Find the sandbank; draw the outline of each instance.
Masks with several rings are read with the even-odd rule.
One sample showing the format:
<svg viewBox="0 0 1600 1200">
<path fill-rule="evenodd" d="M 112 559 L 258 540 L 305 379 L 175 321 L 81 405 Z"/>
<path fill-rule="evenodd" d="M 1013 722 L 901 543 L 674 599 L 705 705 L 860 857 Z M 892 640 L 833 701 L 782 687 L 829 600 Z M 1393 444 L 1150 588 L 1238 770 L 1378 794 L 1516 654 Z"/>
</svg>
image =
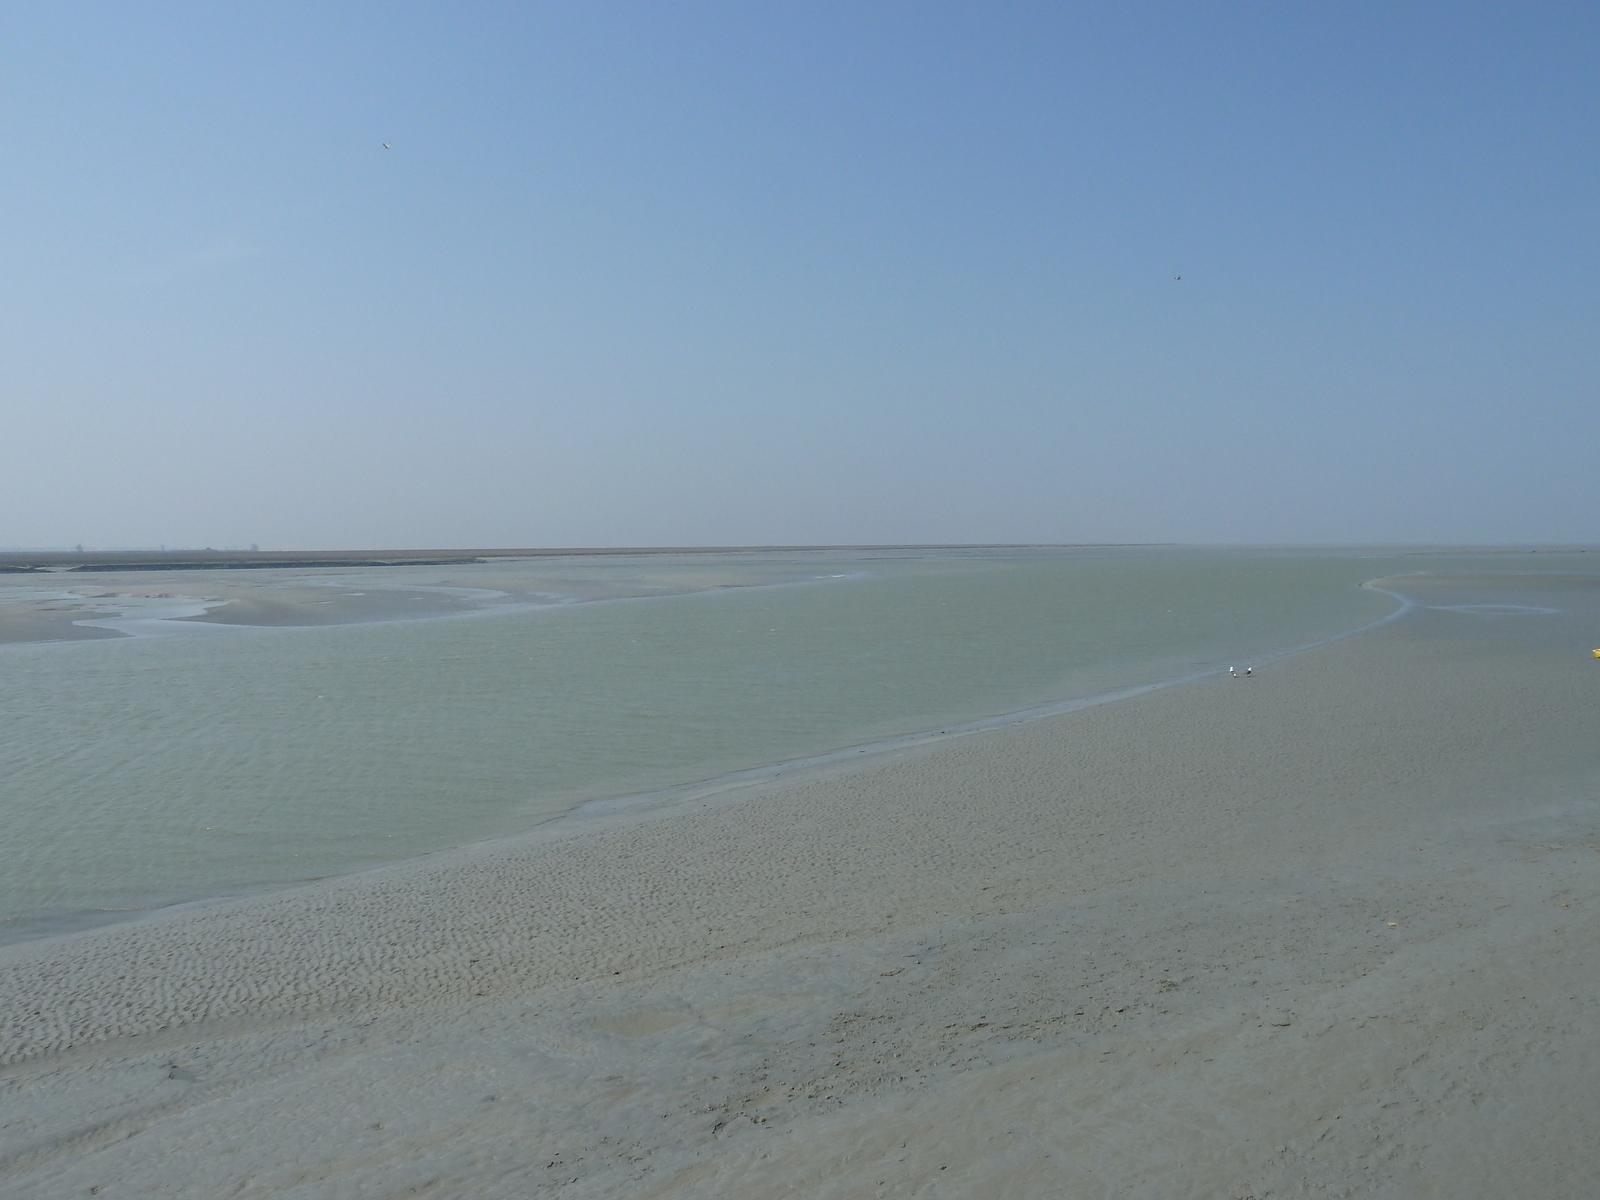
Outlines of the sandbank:
<svg viewBox="0 0 1600 1200">
<path fill-rule="evenodd" d="M 284 565 L 272 559 L 248 568 L 218 554 L 219 561 L 208 565 L 159 568 L 135 557 L 115 567 L 89 562 L 68 572 L 43 569 L 0 573 L 0 644 L 153 636 L 199 636 L 247 627 L 290 628 L 441 618 L 600 600 L 669 595 L 806 579 L 808 557 L 800 551 L 764 556 L 755 551 L 703 552 L 680 560 L 667 553 L 619 552 L 562 555 L 503 552 L 500 557 L 451 560 Z"/>
<path fill-rule="evenodd" d="M 1379 581 L 1417 606 L 1372 632 L 1265 664 L 1247 680 L 1223 677 L 636 813 L 604 813 L 354 876 L 0 950 L 0 1189 L 13 1196 L 752 1196 L 1265 1197 L 1303 1195 L 1586 1197 L 1600 1173 L 1600 740 L 1594 733 L 1600 686 L 1600 586 L 1593 577 L 1439 576 Z"/>
</svg>

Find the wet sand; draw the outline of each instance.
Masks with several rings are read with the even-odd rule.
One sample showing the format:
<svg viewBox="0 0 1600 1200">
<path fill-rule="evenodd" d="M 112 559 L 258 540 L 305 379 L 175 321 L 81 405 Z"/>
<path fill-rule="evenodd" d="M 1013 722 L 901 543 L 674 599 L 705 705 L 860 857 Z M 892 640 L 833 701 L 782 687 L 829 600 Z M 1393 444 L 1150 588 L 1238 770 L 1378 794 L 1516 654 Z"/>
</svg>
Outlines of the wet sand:
<svg viewBox="0 0 1600 1200">
<path fill-rule="evenodd" d="M 482 611 L 639 596 L 656 596 L 782 581 L 805 571 L 805 554 L 766 555 L 705 551 L 687 565 L 665 553 L 639 555 L 593 552 L 570 556 L 514 557 L 439 563 L 362 563 L 333 566 L 286 566 L 135 569 L 136 564 L 97 569 L 0 573 L 0 645 L 140 636 L 202 635 L 205 627 L 305 627 L 460 616 Z M 596 560 L 604 560 L 615 568 L 602 575 L 592 569 Z"/>
<path fill-rule="evenodd" d="M 811 553 L 889 555 L 1030 549 L 1023 546 L 951 546 L 602 548 L 354 551 L 212 551 L 0 552 L 0 644 L 178 634 L 152 621 L 228 626 L 297 627 L 452 616 L 497 606 L 663 594 L 769 581 L 772 560 L 801 562 Z M 596 583 L 594 565 L 617 565 L 621 579 Z"/>
<path fill-rule="evenodd" d="M 467 596 L 399 588 L 360 592 L 353 587 L 322 584 L 316 577 L 281 580 L 264 573 L 265 579 L 195 578 L 142 573 L 125 576 L 82 576 L 73 578 L 67 591 L 59 579 L 38 588 L 38 599 L 26 594 L 30 589 L 9 581 L 7 602 L 0 605 L 0 644 L 124 637 L 147 633 L 177 634 L 184 624 L 290 627 L 423 618 L 456 615 L 484 607 Z"/>
<path fill-rule="evenodd" d="M 1418 602 L 1413 613 L 1369 633 L 1265 665 L 1248 680 L 1225 677 L 639 813 L 568 818 L 537 832 L 284 892 L 0 950 L 0 1187 L 12 1196 L 475 1196 L 1187 1196 L 1585 1197 L 1600 1166 L 1600 736 L 1599 588 L 1591 577 L 1422 577 L 1383 582 Z"/>
</svg>

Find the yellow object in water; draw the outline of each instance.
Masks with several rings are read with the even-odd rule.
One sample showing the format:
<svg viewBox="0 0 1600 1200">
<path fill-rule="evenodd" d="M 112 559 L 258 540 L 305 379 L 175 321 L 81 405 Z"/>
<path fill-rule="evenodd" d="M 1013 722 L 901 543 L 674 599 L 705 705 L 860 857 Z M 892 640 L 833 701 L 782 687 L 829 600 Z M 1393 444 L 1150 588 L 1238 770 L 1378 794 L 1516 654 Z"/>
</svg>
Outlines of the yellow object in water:
<svg viewBox="0 0 1600 1200">
<path fill-rule="evenodd" d="M 1594 656 L 1598 659 L 1600 659 L 1600 649 L 1596 649 L 1594 652 Z"/>
</svg>

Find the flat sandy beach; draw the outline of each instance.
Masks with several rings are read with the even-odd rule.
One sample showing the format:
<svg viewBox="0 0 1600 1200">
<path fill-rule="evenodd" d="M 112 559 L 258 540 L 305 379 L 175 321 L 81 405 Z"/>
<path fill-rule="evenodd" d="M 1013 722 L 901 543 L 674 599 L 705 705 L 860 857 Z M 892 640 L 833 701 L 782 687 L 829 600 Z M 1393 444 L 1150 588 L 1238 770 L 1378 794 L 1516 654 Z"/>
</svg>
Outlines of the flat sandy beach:
<svg viewBox="0 0 1600 1200">
<path fill-rule="evenodd" d="M 1600 1171 L 1600 802 L 1600 584 L 1592 577 L 1485 576 L 1387 581 L 1417 607 L 1373 631 L 1258 666 L 1250 679 L 1219 678 L 633 813 L 577 815 L 532 833 L 263 896 L 3 949 L 0 964 L 0 1191 L 11 1197 L 910 1197 L 1591 1197 Z"/>
</svg>

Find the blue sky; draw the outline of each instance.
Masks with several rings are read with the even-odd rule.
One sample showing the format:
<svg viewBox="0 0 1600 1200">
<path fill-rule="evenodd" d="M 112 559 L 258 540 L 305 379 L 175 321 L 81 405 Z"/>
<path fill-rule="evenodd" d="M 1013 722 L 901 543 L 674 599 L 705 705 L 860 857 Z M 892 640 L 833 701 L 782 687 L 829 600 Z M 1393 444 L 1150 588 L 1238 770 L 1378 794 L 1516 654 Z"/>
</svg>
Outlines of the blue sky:
<svg viewBox="0 0 1600 1200">
<path fill-rule="evenodd" d="M 0 419 L 0 545 L 358 547 L 1047 541 L 1390 542 L 1600 541 L 1598 8 L 1590 4 L 279 4 L 8 4 L 0 12 Z"/>
</svg>

